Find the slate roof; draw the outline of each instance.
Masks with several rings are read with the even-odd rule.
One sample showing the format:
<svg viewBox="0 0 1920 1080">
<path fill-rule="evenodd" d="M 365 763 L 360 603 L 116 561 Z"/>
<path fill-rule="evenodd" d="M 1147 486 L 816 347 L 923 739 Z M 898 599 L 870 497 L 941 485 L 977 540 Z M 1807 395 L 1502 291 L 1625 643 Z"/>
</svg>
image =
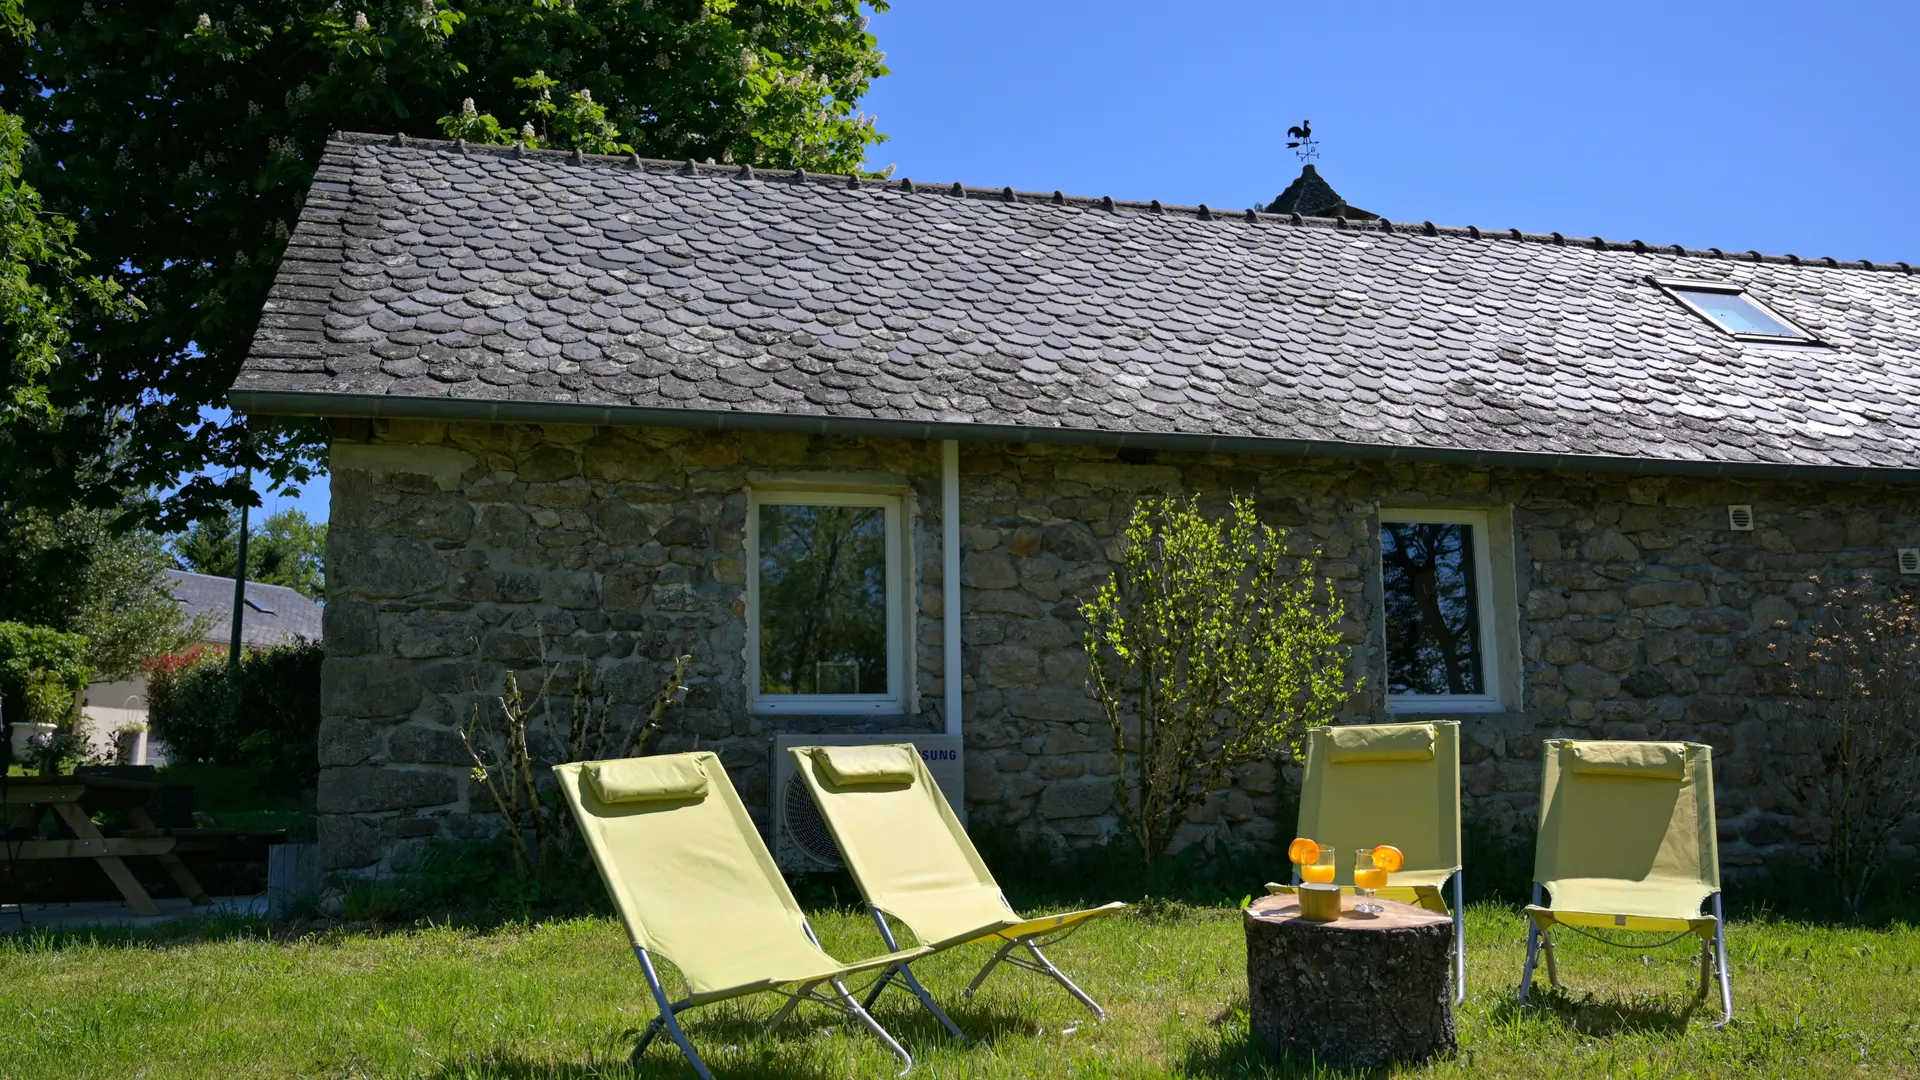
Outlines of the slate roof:
<svg viewBox="0 0 1920 1080">
<path fill-rule="evenodd" d="M 247 607 L 242 616 L 242 638 L 245 645 L 260 647 L 278 646 L 295 640 L 320 641 L 322 634 L 322 606 L 292 588 L 248 581 L 245 594 Z M 205 639 L 220 644 L 230 644 L 235 579 L 176 570 L 165 570 L 173 596 L 188 617 L 205 615 L 211 620 Z"/>
<path fill-rule="evenodd" d="M 1272 202 L 1263 208 L 1267 214 L 1287 214 L 1298 213 L 1306 216 L 1345 217 L 1353 221 L 1375 221 L 1380 215 L 1350 206 L 1317 171 L 1313 163 L 1305 163 L 1299 176 Z"/>
<path fill-rule="evenodd" d="M 331 140 L 232 398 L 238 408 L 269 414 L 450 416 L 872 431 L 950 438 L 1033 439 L 1681 471 L 1916 479 L 1920 445 L 1920 278 L 1898 267 L 1379 221 L 1368 224 L 1017 192 L 506 150 L 342 134 Z M 1738 282 L 1831 346 L 1797 349 L 1738 343 L 1652 286 L 1654 276 Z"/>
</svg>

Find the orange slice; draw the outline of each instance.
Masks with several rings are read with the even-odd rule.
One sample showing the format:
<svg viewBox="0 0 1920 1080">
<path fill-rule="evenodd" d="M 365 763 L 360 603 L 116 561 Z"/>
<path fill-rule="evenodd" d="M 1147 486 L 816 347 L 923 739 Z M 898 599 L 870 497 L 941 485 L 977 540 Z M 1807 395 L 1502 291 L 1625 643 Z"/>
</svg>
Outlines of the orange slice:
<svg viewBox="0 0 1920 1080">
<path fill-rule="evenodd" d="M 1375 848 L 1373 854 L 1374 863 L 1376 868 L 1390 873 L 1399 871 L 1405 866 L 1405 858 L 1403 853 L 1397 848 L 1390 845 L 1382 845 Z"/>
<path fill-rule="evenodd" d="M 1290 861 L 1296 864 L 1309 864 L 1317 860 L 1319 847 L 1318 843 L 1310 839 L 1304 838 L 1296 838 L 1291 842 L 1287 851 Z"/>
</svg>

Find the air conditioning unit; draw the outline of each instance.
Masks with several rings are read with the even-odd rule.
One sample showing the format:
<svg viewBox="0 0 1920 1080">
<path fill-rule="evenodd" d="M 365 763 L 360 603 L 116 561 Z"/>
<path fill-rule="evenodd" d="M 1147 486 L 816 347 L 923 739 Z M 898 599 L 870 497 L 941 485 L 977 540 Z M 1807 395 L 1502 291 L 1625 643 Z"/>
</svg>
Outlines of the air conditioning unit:
<svg viewBox="0 0 1920 1080">
<path fill-rule="evenodd" d="M 864 734 L 845 736 L 809 735 L 776 735 L 774 745 L 771 793 L 771 817 L 774 835 L 773 852 L 777 864 L 784 870 L 802 872 L 839 870 L 842 859 L 829 831 L 798 772 L 789 747 L 891 744 L 911 744 L 917 749 L 938 786 L 961 821 L 965 823 L 964 782 L 961 736 L 953 735 Z"/>
</svg>

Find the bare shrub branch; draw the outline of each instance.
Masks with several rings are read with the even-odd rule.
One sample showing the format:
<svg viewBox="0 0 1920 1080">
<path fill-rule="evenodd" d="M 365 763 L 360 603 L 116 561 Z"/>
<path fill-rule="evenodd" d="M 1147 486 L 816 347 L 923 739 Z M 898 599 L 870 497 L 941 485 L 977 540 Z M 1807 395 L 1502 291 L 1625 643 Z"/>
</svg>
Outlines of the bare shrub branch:
<svg viewBox="0 0 1920 1080">
<path fill-rule="evenodd" d="M 529 700 L 512 672 L 507 672 L 505 692 L 495 700 L 496 709 L 484 709 L 477 700 L 459 734 L 474 764 L 472 774 L 505 826 L 520 878 L 536 878 L 554 852 L 576 847 L 571 816 L 560 806 L 557 793 L 548 779 L 553 765 L 566 762 L 643 756 L 667 709 L 681 701 L 688 687 L 682 684 L 693 657 L 679 655 L 643 713 L 636 710 L 623 721 L 615 718 L 618 704 L 606 690 L 597 668 L 584 661 L 576 665 L 563 719 L 557 716 L 553 690 L 566 676 L 566 664 L 549 660 L 546 639 L 541 637 L 540 682 Z"/>
<path fill-rule="evenodd" d="M 1791 703 L 1803 718 L 1810 741 L 1811 768 L 1788 785 L 1808 821 L 1824 825 L 1824 842 L 1817 862 L 1830 874 L 1842 903 L 1857 912 L 1874 880 L 1885 867 L 1904 826 L 1920 809 L 1920 614 L 1911 597 L 1873 598 L 1865 581 L 1853 589 L 1832 589 L 1808 639 L 1773 648 L 1785 668 Z"/>
</svg>

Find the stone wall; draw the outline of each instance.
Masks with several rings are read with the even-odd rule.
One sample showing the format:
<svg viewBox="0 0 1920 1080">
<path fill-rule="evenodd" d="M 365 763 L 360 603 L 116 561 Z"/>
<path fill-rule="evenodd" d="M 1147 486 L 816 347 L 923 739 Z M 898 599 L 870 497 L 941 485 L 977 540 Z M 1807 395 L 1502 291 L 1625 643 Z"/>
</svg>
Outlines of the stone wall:
<svg viewBox="0 0 1920 1080">
<path fill-rule="evenodd" d="M 333 450 L 319 808 L 325 861 L 334 869 L 404 867 L 429 839 L 472 839 L 494 833 L 499 825 L 469 775 L 473 765 L 457 731 L 475 707 L 492 708 L 510 670 L 523 688 L 536 685 L 543 664 L 593 664 L 623 717 L 651 698 L 677 654 L 695 656 L 685 703 L 671 712 L 656 750 L 716 749 L 747 804 L 758 813 L 766 807 L 771 735 L 779 732 L 941 731 L 939 524 L 934 513 L 918 513 L 911 541 L 917 663 L 910 670 L 920 709 L 884 724 L 847 718 L 753 717 L 747 707 L 744 616 L 746 484 L 755 473 L 883 477 L 908 483 L 919 506 L 938 508 L 939 447 L 899 440 L 880 442 L 771 435 L 713 436 L 674 430 L 394 422 L 337 423 Z"/>
<path fill-rule="evenodd" d="M 1715 747 L 1724 864 L 1738 869 L 1810 838 L 1789 807 L 1786 784 L 1806 762 L 1768 650 L 1806 628 L 1823 586 L 1864 576 L 1894 581 L 1894 547 L 1920 545 L 1920 488 L 1445 467 L 1273 457 L 973 444 L 961 447 L 966 761 L 970 817 L 1062 844 L 1090 844 L 1112 834 L 1113 757 L 1104 723 L 1086 693 L 1076 600 L 1106 579 L 1115 542 L 1136 499 L 1161 492 L 1248 493 L 1300 551 L 1315 550 L 1347 605 L 1356 669 L 1368 686 L 1349 706 L 1355 718 L 1380 714 L 1383 666 L 1375 547 L 1380 506 L 1476 507 L 1500 511 L 1512 520 L 1513 603 L 1505 613 L 1520 668 L 1510 712 L 1460 716 L 1467 815 L 1501 831 L 1524 826 L 1536 811 L 1541 740 L 1555 736 L 1695 739 Z M 543 641 L 551 659 L 594 663 L 623 700 L 641 700 L 677 652 L 696 656 L 691 693 L 658 747 L 718 749 L 750 809 L 765 811 L 772 734 L 862 730 L 846 719 L 750 715 L 744 664 L 744 488 L 755 475 L 887 474 L 914 491 L 912 680 L 919 696 L 914 714 L 866 730 L 937 731 L 943 690 L 938 445 L 907 440 L 393 421 L 336 425 L 320 807 L 328 865 L 360 871 L 404 865 L 427 839 L 483 836 L 497 827 L 475 799 L 456 725 L 512 671 L 533 670 Z M 1196 812 L 1178 842 L 1262 844 L 1292 830 L 1277 818 L 1288 771 L 1261 764 Z M 1727 504 L 1753 504 L 1756 530 L 1729 531 Z"/>
</svg>

